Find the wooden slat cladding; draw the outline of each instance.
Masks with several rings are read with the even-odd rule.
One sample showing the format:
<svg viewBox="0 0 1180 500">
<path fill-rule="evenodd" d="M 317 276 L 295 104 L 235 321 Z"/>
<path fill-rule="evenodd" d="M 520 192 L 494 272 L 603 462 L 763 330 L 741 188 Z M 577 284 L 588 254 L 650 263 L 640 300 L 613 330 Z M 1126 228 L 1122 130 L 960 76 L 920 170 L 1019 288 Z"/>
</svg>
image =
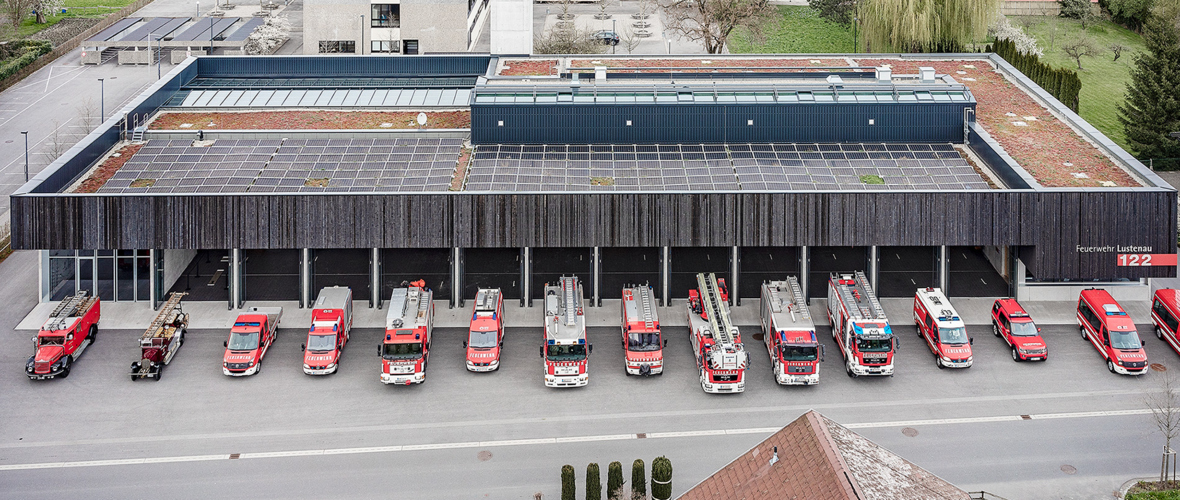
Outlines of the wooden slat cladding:
<svg viewBox="0 0 1180 500">
<path fill-rule="evenodd" d="M 1176 192 L 1163 190 L 997 191 L 969 192 L 707 193 L 416 194 L 117 196 L 57 196 L 23 195 L 11 197 L 14 249 L 223 248 L 272 249 L 307 248 L 580 247 L 733 246 L 870 246 L 998 245 L 1025 247 L 1026 265 L 1038 278 L 1082 280 L 1175 275 L 1175 268 L 1116 268 L 1113 252 L 1078 252 L 1078 247 L 1151 246 L 1153 253 L 1176 253 Z"/>
</svg>

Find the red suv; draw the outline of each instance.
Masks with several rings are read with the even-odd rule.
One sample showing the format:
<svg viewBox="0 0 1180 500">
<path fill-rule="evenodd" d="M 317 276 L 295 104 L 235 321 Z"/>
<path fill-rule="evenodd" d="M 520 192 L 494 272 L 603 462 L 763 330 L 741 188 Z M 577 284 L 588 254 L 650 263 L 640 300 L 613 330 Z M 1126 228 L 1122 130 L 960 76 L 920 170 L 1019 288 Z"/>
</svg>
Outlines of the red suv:
<svg viewBox="0 0 1180 500">
<path fill-rule="evenodd" d="M 992 323 L 994 335 L 1001 338 L 1009 345 L 1013 361 L 1043 361 L 1047 359 L 1047 345 L 1040 335 L 1041 329 L 1035 325 L 1028 313 L 1012 298 L 995 300 L 992 310 Z"/>
<path fill-rule="evenodd" d="M 1165 341 L 1176 351 L 1180 354 L 1180 340 L 1177 336 L 1180 328 L 1180 290 L 1172 289 L 1160 289 L 1155 292 L 1152 304 L 1152 319 L 1155 326 L 1154 330 L 1157 337 Z"/>
<path fill-rule="evenodd" d="M 1090 342 L 1107 362 L 1108 371 L 1128 375 L 1143 375 L 1146 371 L 1147 357 L 1136 331 L 1135 325 L 1125 311 L 1104 289 L 1088 289 L 1081 292 L 1078 303 L 1077 318 L 1082 338 Z"/>
</svg>

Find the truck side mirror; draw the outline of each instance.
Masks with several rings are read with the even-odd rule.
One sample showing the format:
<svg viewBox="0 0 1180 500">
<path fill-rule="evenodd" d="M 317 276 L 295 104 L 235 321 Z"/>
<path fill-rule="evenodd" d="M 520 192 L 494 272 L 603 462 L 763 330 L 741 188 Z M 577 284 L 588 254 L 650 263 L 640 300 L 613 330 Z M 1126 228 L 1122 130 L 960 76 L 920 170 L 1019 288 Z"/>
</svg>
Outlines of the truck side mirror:
<svg viewBox="0 0 1180 500">
<path fill-rule="evenodd" d="M 382 355 L 382 351 L 381 346 L 378 346 L 378 355 L 380 356 Z"/>
<path fill-rule="evenodd" d="M 1037 327 L 1038 334 L 1040 331 L 1041 333 L 1041 328 L 1039 327 Z"/>
<path fill-rule="evenodd" d="M 468 343 L 467 341 L 463 341 L 462 344 L 463 348 L 467 348 L 468 347 Z"/>
<path fill-rule="evenodd" d="M 540 357 L 544 357 L 544 352 L 545 348 L 543 345 L 539 347 L 539 353 Z"/>
<path fill-rule="evenodd" d="M 501 340 L 498 345 L 498 347 L 503 348 L 503 341 Z"/>
<path fill-rule="evenodd" d="M 666 347 L 668 342 L 668 339 L 663 339 L 663 347 Z"/>
<path fill-rule="evenodd" d="M 972 345 L 973 345 L 973 340 L 974 340 L 973 338 L 969 338 L 969 344 Z"/>
<path fill-rule="evenodd" d="M 301 351 L 305 351 L 306 350 L 306 346 L 305 344 L 301 344 Z"/>
<path fill-rule="evenodd" d="M 588 354 L 592 354 L 593 349 L 593 345 L 591 344 L 589 345 L 588 346 Z"/>
<path fill-rule="evenodd" d="M 826 353 L 826 349 L 824 345 L 820 343 L 820 362 L 824 362 L 825 355 Z"/>
<path fill-rule="evenodd" d="M 34 336 L 29 339 L 35 344 L 33 345 L 37 345 L 38 341 L 38 337 Z"/>
<path fill-rule="evenodd" d="M 223 346 L 227 348 L 228 348 L 228 341 L 223 341 Z"/>
</svg>

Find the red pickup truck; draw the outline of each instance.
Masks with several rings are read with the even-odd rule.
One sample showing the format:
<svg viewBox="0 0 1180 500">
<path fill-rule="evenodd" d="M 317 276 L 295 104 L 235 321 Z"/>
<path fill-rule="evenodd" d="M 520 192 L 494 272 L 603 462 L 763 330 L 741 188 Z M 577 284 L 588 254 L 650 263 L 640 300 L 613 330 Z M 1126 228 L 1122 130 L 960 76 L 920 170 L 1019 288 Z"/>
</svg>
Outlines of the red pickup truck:
<svg viewBox="0 0 1180 500">
<path fill-rule="evenodd" d="M 251 307 L 237 318 L 231 330 L 229 340 L 224 343 L 226 348 L 223 365 L 223 374 L 230 376 L 247 376 L 260 372 L 260 365 L 269 347 L 277 337 L 277 329 L 282 313 L 282 307 Z"/>
</svg>

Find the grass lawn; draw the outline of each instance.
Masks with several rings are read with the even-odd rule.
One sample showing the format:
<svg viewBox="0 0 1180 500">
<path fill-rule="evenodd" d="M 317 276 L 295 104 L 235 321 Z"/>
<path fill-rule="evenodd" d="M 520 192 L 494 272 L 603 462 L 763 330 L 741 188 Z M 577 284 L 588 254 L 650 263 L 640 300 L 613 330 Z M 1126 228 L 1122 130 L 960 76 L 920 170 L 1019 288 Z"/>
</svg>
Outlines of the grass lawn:
<svg viewBox="0 0 1180 500">
<path fill-rule="evenodd" d="M 755 43 L 745 30 L 736 30 L 730 37 L 728 47 L 731 53 L 851 53 L 853 42 L 852 30 L 820 18 L 816 11 L 807 6 L 777 6 L 780 17 L 776 22 L 771 21 L 764 31 L 762 43 Z"/>
<path fill-rule="evenodd" d="M 1044 53 L 1041 60 L 1051 65 L 1076 69 L 1077 63 L 1065 55 L 1061 48 L 1066 43 L 1080 36 L 1088 36 L 1104 51 L 1100 56 L 1082 59 L 1083 70 L 1079 71 L 1082 87 L 1080 97 L 1080 115 L 1091 124 L 1122 147 L 1127 150 L 1123 128 L 1118 119 L 1117 105 L 1123 103 L 1126 85 L 1130 80 L 1129 72 L 1133 65 L 1134 53 L 1144 51 L 1144 45 L 1140 35 L 1110 22 L 1103 22 L 1092 26 L 1083 32 L 1080 23 L 1075 20 L 1052 17 L 1031 16 L 1034 23 L 1028 30 L 1037 40 Z M 1113 61 L 1113 54 L 1108 47 L 1116 43 L 1128 47 L 1117 61 Z M 1009 18 L 1014 25 L 1019 25 L 1021 17 L 1013 16 Z"/>
<path fill-rule="evenodd" d="M 100 18 L 117 11 L 133 2 L 133 0 L 65 0 L 64 5 L 67 12 L 63 14 L 59 11 L 54 15 L 47 16 L 46 23 L 37 25 L 35 16 L 31 16 L 24 20 L 18 28 L 16 34 L 16 38 L 25 38 L 55 24 L 62 19 L 70 17 L 89 18 Z"/>
</svg>

